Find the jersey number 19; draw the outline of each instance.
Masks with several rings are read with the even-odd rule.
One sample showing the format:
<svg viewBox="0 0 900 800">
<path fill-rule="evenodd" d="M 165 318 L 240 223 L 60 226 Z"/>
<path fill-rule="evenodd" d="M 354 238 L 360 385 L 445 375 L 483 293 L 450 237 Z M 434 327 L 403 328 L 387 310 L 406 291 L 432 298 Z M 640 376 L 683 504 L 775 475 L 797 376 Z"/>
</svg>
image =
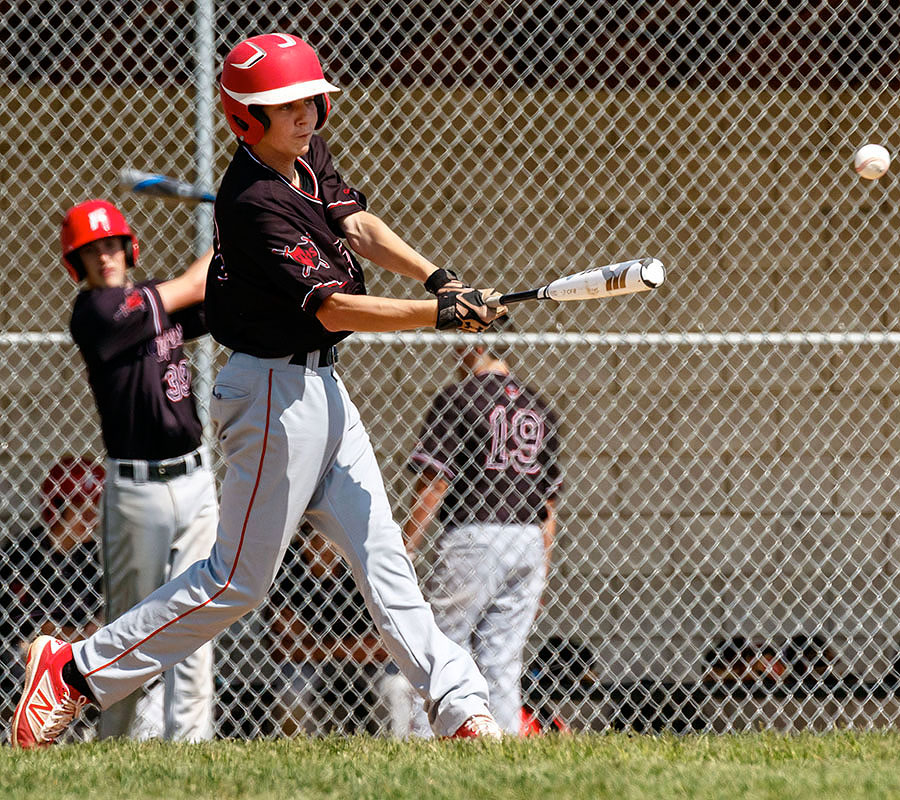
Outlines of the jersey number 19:
<svg viewBox="0 0 900 800">
<path fill-rule="evenodd" d="M 512 408 L 502 405 L 496 405 L 489 416 L 491 435 L 491 446 L 485 468 L 492 470 L 504 470 L 511 466 L 515 471 L 526 474 L 533 474 L 539 471 L 540 466 L 537 462 L 545 434 L 544 420 L 541 415 L 530 409 Z"/>
</svg>

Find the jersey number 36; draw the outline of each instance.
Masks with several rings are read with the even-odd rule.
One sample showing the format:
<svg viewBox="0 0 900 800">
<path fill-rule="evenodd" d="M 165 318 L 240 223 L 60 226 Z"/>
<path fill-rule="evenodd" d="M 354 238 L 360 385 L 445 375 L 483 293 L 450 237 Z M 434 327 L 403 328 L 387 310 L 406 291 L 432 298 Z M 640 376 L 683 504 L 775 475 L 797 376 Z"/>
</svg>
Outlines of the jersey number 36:
<svg viewBox="0 0 900 800">
<path fill-rule="evenodd" d="M 183 359 L 177 363 L 169 364 L 164 375 L 164 381 L 167 387 L 166 391 L 166 395 L 171 402 L 178 402 L 189 396 L 191 391 L 191 377 L 189 365 L 186 359 Z"/>
</svg>

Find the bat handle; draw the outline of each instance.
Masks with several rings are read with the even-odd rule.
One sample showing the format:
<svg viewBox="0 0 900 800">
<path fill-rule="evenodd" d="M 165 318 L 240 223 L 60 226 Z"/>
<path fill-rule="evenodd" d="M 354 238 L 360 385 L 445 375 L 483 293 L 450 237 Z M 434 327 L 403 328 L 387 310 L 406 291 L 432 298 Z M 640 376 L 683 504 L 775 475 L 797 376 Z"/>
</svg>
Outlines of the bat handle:
<svg viewBox="0 0 900 800">
<path fill-rule="evenodd" d="M 500 306 L 539 298 L 541 289 L 534 289 L 514 292 L 492 297 L 486 301 L 486 305 L 492 308 L 496 308 Z"/>
</svg>

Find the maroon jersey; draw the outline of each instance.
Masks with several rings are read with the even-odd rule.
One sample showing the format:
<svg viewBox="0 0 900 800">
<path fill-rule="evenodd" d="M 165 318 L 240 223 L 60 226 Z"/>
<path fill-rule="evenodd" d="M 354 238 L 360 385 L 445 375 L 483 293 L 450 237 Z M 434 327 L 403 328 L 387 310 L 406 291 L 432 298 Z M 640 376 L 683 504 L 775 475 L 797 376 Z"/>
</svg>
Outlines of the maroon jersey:
<svg viewBox="0 0 900 800">
<path fill-rule="evenodd" d="M 343 243 L 339 219 L 365 209 L 365 196 L 346 185 L 337 173 L 324 139 L 313 135 L 307 155 L 295 163 L 302 185 L 299 189 L 277 171 L 260 161 L 245 144 L 239 146 L 221 182 L 215 206 L 215 255 L 208 274 L 205 302 L 208 325 L 214 338 L 231 349 L 259 357 L 279 357 L 323 349 L 348 336 L 349 332 L 329 333 L 314 315 L 323 301 L 332 293 L 365 294 L 363 271 Z"/>
<path fill-rule="evenodd" d="M 445 387 L 434 400 L 409 465 L 414 470 L 439 475 L 450 484 L 439 514 L 444 525 L 455 526 L 475 522 L 531 524 L 544 517 L 546 501 L 555 497 L 562 483 L 562 473 L 558 462 L 559 440 L 557 419 L 531 389 L 519 383 L 514 376 L 482 371 L 460 383 Z"/>
<path fill-rule="evenodd" d="M 129 287 L 97 288 L 81 292 L 76 299 L 69 329 L 86 363 L 89 382 L 97 404 L 104 443 L 110 457 L 118 459 L 158 460 L 177 457 L 195 449 L 200 445 L 202 430 L 191 389 L 191 370 L 183 352 L 183 341 L 206 333 L 200 305 L 168 315 L 155 286 L 160 281 L 152 280 Z"/>
</svg>

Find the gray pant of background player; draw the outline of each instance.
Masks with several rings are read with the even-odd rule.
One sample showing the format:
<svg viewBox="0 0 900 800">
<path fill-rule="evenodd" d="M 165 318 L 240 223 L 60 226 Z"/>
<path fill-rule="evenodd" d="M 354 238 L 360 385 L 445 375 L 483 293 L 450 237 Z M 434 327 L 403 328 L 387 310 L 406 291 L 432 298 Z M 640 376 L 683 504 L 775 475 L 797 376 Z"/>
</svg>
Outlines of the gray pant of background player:
<svg viewBox="0 0 900 800">
<path fill-rule="evenodd" d="M 106 609 L 108 621 L 117 618 L 160 586 L 209 554 L 215 539 L 217 523 L 217 501 L 208 450 L 201 448 L 202 465 L 181 476 L 164 481 L 149 481 L 145 476 L 146 462 L 129 462 L 136 478 L 119 477 L 117 460 L 107 459 L 102 528 Z M 192 741 L 209 740 L 213 734 L 213 710 L 214 696 L 212 644 L 206 644 L 141 689 L 101 713 L 99 737 L 126 736 L 136 739 L 157 738 Z"/>
<path fill-rule="evenodd" d="M 344 735 L 365 733 L 401 738 L 406 735 L 409 718 L 409 684 L 392 663 L 376 663 L 361 665 L 331 660 L 323 662 L 289 662 L 282 664 L 273 688 L 277 703 L 283 715 L 282 730 L 291 736 L 301 732 L 309 736 Z"/>
<path fill-rule="evenodd" d="M 394 520 L 371 444 L 357 411 L 332 367 L 318 367 L 318 353 L 311 354 L 305 366 L 290 365 L 288 358 L 262 359 L 234 353 L 217 377 L 209 410 L 228 466 L 222 487 L 218 534 L 211 555 L 154 592 L 140 604 L 72 648 L 76 664 L 85 675 L 102 709 L 121 699 L 164 670 L 169 669 L 264 600 L 304 513 L 312 524 L 344 553 L 373 619 L 399 668 L 425 699 L 427 713 L 437 735 L 450 735 L 471 715 L 487 712 L 487 686 L 470 655 L 440 632 L 420 590 L 399 529 Z"/>
<path fill-rule="evenodd" d="M 541 528 L 535 525 L 470 524 L 445 530 L 436 543 L 433 571 L 426 581 L 425 594 L 431 604 L 437 624 L 446 635 L 469 651 L 488 683 L 490 695 L 490 708 L 501 728 L 513 735 L 518 734 L 522 707 L 521 686 L 524 646 L 535 619 L 545 579 L 544 548 Z M 413 698 L 410 732 L 413 736 L 429 736 L 421 703 Z"/>
</svg>

